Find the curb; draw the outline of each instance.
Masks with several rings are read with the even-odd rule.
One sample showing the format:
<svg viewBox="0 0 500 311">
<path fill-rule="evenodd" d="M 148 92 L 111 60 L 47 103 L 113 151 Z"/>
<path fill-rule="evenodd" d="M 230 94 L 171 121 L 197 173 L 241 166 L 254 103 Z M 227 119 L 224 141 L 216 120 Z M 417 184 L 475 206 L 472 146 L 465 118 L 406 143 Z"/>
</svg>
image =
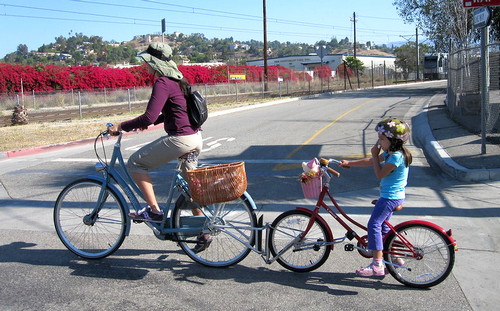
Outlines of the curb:
<svg viewBox="0 0 500 311">
<path fill-rule="evenodd" d="M 16 150 L 12 151 L 0 152 L 0 160 L 5 159 L 21 156 L 29 155 L 35 153 L 51 151 L 63 148 L 69 146 L 73 146 L 86 144 L 90 142 L 94 141 L 95 138 L 88 138 L 85 139 L 64 143 L 57 144 L 38 147 L 28 148 Z"/>
<path fill-rule="evenodd" d="M 413 133 L 412 138 L 416 145 L 423 150 L 427 158 L 431 160 L 432 163 L 436 165 L 444 172 L 450 176 L 460 181 L 468 182 L 489 181 L 500 180 L 500 169 L 469 169 L 462 166 L 455 162 L 446 151 L 438 142 L 432 133 L 426 111 L 422 111 L 419 115 L 415 116 L 412 120 Z"/>
<path fill-rule="evenodd" d="M 86 144 L 94 142 L 96 138 L 92 137 L 93 138 L 88 138 L 74 141 L 56 144 L 37 147 L 28 148 L 4 152 L 0 152 L 0 160 L 29 155 L 36 153 L 38 153 L 58 150 L 70 146 L 77 146 Z M 159 128 L 163 128 L 162 124 L 149 127 L 150 130 L 155 130 Z M 122 135 L 124 136 L 131 135 L 137 132 L 131 131 L 132 132 L 127 132 Z"/>
</svg>

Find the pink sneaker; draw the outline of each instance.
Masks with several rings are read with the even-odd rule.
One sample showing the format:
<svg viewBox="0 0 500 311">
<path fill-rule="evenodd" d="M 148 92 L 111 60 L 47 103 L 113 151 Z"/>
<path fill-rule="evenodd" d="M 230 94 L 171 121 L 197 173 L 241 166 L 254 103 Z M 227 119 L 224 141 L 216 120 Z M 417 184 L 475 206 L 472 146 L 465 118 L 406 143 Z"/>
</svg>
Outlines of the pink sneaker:
<svg viewBox="0 0 500 311">
<path fill-rule="evenodd" d="M 355 273 L 359 276 L 367 277 L 372 276 L 384 276 L 386 273 L 385 269 L 385 265 L 379 265 L 381 266 L 376 265 L 372 262 L 371 264 L 363 268 L 357 269 Z"/>
</svg>

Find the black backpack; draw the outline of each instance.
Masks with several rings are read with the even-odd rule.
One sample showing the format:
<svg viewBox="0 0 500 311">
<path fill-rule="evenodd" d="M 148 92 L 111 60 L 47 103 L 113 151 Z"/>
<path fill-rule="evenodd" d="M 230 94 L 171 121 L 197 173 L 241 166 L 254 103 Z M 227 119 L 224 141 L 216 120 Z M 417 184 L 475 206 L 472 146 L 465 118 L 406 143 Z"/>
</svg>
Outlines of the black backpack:
<svg viewBox="0 0 500 311">
<path fill-rule="evenodd" d="M 197 91 L 192 91 L 190 86 L 187 87 L 188 95 L 186 99 L 187 103 L 187 111 L 191 125 L 196 128 L 200 128 L 208 118 L 208 113 L 207 100 Z"/>
<path fill-rule="evenodd" d="M 188 114 L 189 119 L 191 126 L 197 129 L 201 127 L 208 118 L 208 113 L 207 100 L 197 91 L 192 91 L 190 84 L 187 87 L 187 94 L 186 99 L 187 107 L 187 111 L 183 109 L 179 106 L 175 104 L 175 108 Z M 161 114 L 157 121 L 154 122 L 155 125 L 160 123 L 164 121 L 164 116 Z"/>
</svg>

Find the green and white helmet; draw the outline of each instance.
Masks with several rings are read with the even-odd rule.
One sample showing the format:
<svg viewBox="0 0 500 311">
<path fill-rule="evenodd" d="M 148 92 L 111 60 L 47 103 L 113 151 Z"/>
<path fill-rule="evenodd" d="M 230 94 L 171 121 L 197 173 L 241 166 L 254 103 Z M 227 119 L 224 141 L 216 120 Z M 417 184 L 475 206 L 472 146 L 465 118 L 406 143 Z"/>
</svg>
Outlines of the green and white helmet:
<svg viewBox="0 0 500 311">
<path fill-rule="evenodd" d="M 375 128 L 376 132 L 385 136 L 389 138 L 394 138 L 399 139 L 405 142 L 409 139 L 410 131 L 409 125 L 405 122 L 401 120 L 389 118 L 390 119 L 385 119 L 379 122 Z"/>
</svg>

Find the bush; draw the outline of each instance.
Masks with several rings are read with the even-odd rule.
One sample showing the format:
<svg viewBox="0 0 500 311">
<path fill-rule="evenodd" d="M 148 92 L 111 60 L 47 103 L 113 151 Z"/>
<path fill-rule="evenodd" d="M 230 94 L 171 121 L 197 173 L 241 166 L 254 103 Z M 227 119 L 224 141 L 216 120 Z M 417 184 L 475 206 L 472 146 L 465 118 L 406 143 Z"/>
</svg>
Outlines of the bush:
<svg viewBox="0 0 500 311">
<path fill-rule="evenodd" d="M 63 67 L 52 65 L 21 65 L 0 63 L 0 93 L 12 93 L 21 92 L 21 88 L 26 92 L 47 92 L 57 90 L 102 89 L 127 88 L 149 86 L 154 82 L 154 78 L 143 65 L 125 69 L 105 68 L 93 66 Z M 246 74 L 246 82 L 262 82 L 264 68 L 255 66 L 236 66 L 228 65 L 208 67 L 202 66 L 184 66 L 180 65 L 179 69 L 191 84 L 208 84 L 227 83 L 229 74 Z M 282 66 L 268 66 L 268 81 L 277 81 L 279 76 L 285 81 L 310 81 L 310 76 L 301 72 L 296 73 Z M 231 81 L 236 83 L 244 81 Z"/>
</svg>

